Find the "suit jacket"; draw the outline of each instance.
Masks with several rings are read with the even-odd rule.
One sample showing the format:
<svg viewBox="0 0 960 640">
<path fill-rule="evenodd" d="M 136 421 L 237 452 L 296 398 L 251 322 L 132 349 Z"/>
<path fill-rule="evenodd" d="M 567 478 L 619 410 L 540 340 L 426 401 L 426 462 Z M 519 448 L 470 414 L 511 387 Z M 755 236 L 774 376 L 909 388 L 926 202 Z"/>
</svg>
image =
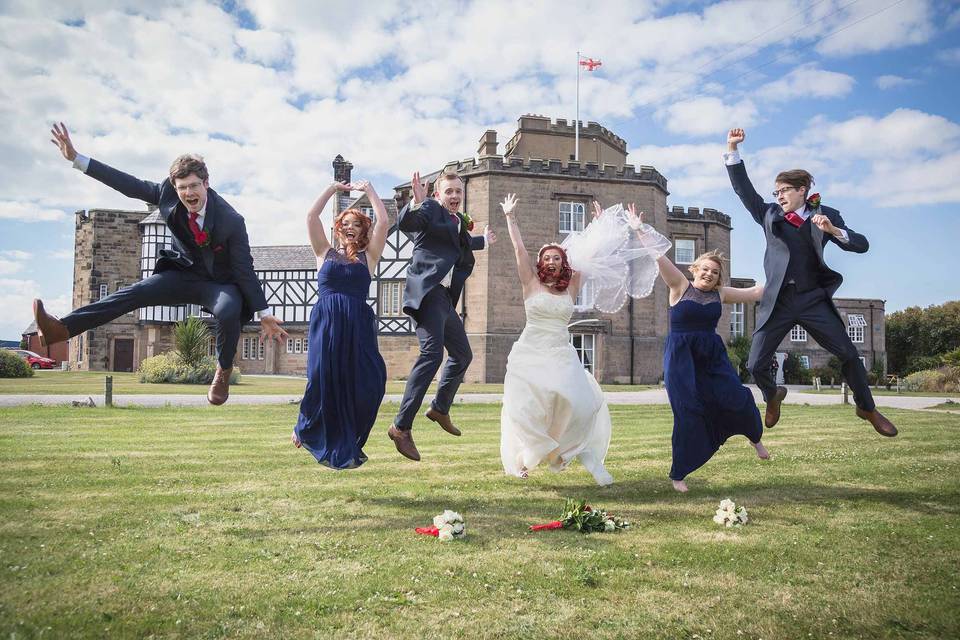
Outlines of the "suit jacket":
<svg viewBox="0 0 960 640">
<path fill-rule="evenodd" d="M 212 189 L 208 189 L 203 231 L 207 231 L 210 241 L 206 246 L 198 248 L 205 270 L 212 280 L 224 284 L 230 283 L 239 286 L 243 299 L 243 320 L 248 323 L 255 312 L 267 307 L 261 284 L 253 269 L 253 262 L 244 220 L 229 204 Z M 138 179 L 91 158 L 87 171 L 88 175 L 123 194 L 159 206 L 159 212 L 173 235 L 172 248 L 179 256 L 168 254 L 157 259 L 154 274 L 171 269 L 189 269 L 192 265 L 191 253 L 184 248 L 197 246 L 185 224 L 174 224 L 174 215 L 186 220 L 187 212 L 168 178 L 156 183 Z"/>
<path fill-rule="evenodd" d="M 403 304 L 404 312 L 415 318 L 425 295 L 441 282 L 450 269 L 454 269 L 450 290 L 451 301 L 456 304 L 462 292 L 465 280 L 472 272 L 475 263 L 473 251 L 483 249 L 485 245 L 483 236 L 472 236 L 461 222 L 458 234 L 458 223 L 452 219 L 449 211 L 433 198 L 427 198 L 421 203 L 405 206 L 398 215 L 398 227 L 414 241 L 412 258 L 407 270 Z"/>
<path fill-rule="evenodd" d="M 764 293 L 759 305 L 756 329 L 760 329 L 770 317 L 783 284 L 790 256 L 787 243 L 782 239 L 783 225 L 788 225 L 784 218 L 784 212 L 780 204 L 764 202 L 762 197 L 757 193 L 749 179 L 743 162 L 726 166 L 732 185 L 744 205 L 756 222 L 764 228 L 766 243 L 764 266 L 766 281 Z M 829 240 L 847 252 L 865 253 L 869 247 L 868 239 L 847 227 L 838 211 L 822 205 L 817 212 L 826 215 L 834 226 L 847 231 L 849 242 L 845 243 L 830 234 L 825 234 L 814 224 L 810 224 L 812 244 L 818 258 L 819 270 L 817 278 L 821 286 L 829 293 L 831 306 L 836 311 L 831 298 L 843 280 L 842 276 L 828 267 L 823 259 L 823 249 Z"/>
</svg>

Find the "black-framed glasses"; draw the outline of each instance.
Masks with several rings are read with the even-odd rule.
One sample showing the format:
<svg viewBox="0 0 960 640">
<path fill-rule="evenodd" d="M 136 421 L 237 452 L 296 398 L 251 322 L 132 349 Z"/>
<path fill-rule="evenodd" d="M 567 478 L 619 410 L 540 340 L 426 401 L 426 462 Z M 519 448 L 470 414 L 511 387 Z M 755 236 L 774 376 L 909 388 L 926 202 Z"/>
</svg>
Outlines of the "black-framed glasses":
<svg viewBox="0 0 960 640">
<path fill-rule="evenodd" d="M 798 188 L 791 186 L 786 186 L 779 189 L 773 191 L 772 194 L 775 198 L 780 196 L 781 194 L 791 190 L 795 190 Z"/>
</svg>

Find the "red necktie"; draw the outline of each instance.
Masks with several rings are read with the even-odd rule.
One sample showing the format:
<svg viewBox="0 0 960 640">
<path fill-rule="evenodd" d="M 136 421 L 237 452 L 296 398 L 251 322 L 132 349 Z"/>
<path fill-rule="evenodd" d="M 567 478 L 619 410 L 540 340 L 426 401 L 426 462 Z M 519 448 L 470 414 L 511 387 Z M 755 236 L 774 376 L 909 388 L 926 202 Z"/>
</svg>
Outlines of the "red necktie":
<svg viewBox="0 0 960 640">
<path fill-rule="evenodd" d="M 456 221 L 457 223 L 459 218 L 457 214 L 453 213 L 450 213 L 450 217 L 452 221 L 456 223 Z"/>
<path fill-rule="evenodd" d="M 805 220 L 799 215 L 793 211 L 790 212 L 787 212 L 784 216 L 785 220 L 794 226 L 798 228 L 802 226 Z"/>
<path fill-rule="evenodd" d="M 188 225 L 194 237 L 197 244 L 200 244 L 200 235 L 202 231 L 199 226 L 197 222 L 199 215 L 197 212 L 189 212 L 189 216 Z"/>
</svg>

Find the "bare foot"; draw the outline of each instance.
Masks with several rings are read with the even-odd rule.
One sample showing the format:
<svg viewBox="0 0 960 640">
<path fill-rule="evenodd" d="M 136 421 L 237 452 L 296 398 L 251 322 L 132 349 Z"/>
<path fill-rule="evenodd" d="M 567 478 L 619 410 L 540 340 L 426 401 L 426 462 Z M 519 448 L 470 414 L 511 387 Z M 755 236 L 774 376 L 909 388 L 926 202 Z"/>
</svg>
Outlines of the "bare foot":
<svg viewBox="0 0 960 640">
<path fill-rule="evenodd" d="M 761 442 L 751 443 L 755 449 L 759 459 L 766 460 L 770 458 L 769 452 Z"/>
<path fill-rule="evenodd" d="M 682 493 L 688 491 L 688 488 L 684 480 L 672 480 L 673 488 L 677 491 Z"/>
<path fill-rule="evenodd" d="M 299 438 L 297 436 L 295 431 L 291 433 L 291 441 L 293 445 L 297 448 L 301 448 L 301 442 Z"/>
</svg>

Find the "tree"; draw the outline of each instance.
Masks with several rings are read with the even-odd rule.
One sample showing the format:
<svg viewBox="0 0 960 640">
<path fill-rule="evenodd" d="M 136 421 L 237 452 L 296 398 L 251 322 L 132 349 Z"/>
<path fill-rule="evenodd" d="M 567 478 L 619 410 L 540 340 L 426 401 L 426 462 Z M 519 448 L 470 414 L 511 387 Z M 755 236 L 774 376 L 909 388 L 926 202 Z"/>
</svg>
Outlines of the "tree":
<svg viewBox="0 0 960 640">
<path fill-rule="evenodd" d="M 197 317 L 192 316 L 176 324 L 173 331 L 176 350 L 179 358 L 184 365 L 191 368 L 199 366 L 206 355 L 210 336 L 209 331 L 205 323 Z"/>
<path fill-rule="evenodd" d="M 942 356 L 960 347 L 960 301 L 951 301 L 940 305 L 935 305 L 924 308 L 912 307 L 888 315 L 886 319 L 886 341 L 889 371 L 901 375 L 938 366 Z"/>
<path fill-rule="evenodd" d="M 749 373 L 746 367 L 751 346 L 751 338 L 744 335 L 732 338 L 729 342 L 727 348 L 729 358 L 740 376 L 741 380 L 745 382 L 749 379 Z"/>
</svg>

